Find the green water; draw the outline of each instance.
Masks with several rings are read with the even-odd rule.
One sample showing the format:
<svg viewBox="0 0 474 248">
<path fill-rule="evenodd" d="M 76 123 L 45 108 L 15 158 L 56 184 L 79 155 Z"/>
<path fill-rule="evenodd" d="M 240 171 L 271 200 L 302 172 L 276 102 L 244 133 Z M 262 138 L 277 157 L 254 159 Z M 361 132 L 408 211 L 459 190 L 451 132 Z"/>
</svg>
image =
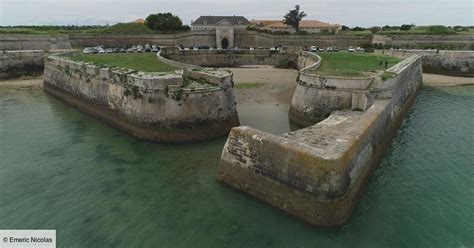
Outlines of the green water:
<svg viewBox="0 0 474 248">
<path fill-rule="evenodd" d="M 68 107 L 39 91 L 0 91 L 0 229 L 57 229 L 58 247 L 474 247 L 474 87 L 455 87 L 451 88 L 423 88 L 391 147 L 370 182 L 367 193 L 359 203 L 349 223 L 337 229 L 315 228 L 265 204 L 216 182 L 216 172 L 225 138 L 203 143 L 187 145 L 163 145 L 141 142 Z M 285 106 L 239 106 L 242 123 L 277 133 L 286 132 L 289 128 Z"/>
</svg>

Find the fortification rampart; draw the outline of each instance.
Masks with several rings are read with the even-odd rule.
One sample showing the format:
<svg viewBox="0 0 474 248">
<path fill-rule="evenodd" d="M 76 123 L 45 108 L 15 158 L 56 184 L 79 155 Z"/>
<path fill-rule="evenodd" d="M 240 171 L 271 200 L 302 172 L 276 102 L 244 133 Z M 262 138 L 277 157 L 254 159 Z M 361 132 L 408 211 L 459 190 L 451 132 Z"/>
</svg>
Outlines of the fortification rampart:
<svg viewBox="0 0 474 248">
<path fill-rule="evenodd" d="M 236 67 L 244 65 L 270 65 L 278 67 L 285 67 L 296 68 L 298 63 L 298 49 L 294 47 L 285 47 L 281 50 L 258 49 L 252 50 L 247 49 L 215 50 L 180 50 L 175 47 L 167 47 L 162 49 L 161 55 L 164 57 L 174 61 L 201 66 L 212 67 Z"/>
<path fill-rule="evenodd" d="M 415 55 L 390 69 L 395 76 L 388 82 L 375 84 L 373 91 L 376 98 L 365 111 L 334 111 L 327 119 L 313 126 L 278 136 L 248 127 L 239 127 L 232 129 L 223 151 L 218 173 L 218 179 L 259 199 L 315 225 L 333 226 L 342 224 L 348 220 L 354 207 L 361 196 L 371 173 L 379 161 L 383 153 L 389 145 L 393 134 L 411 105 L 422 82 L 421 65 L 421 56 Z"/>
<path fill-rule="evenodd" d="M 69 39 L 73 47 L 84 47 L 102 45 L 109 47 L 119 47 L 136 45 L 141 44 L 156 44 L 161 46 L 182 45 L 187 47 L 196 46 L 210 46 L 215 47 L 216 45 L 215 31 L 194 31 L 192 32 L 186 32 L 171 34 L 136 35 L 102 34 L 70 34 Z"/>
<path fill-rule="evenodd" d="M 70 61 L 66 57 L 50 56 L 46 59 L 44 78 L 44 90 L 49 94 L 93 116 L 138 138 L 146 140 L 171 143 L 200 141 L 227 134 L 231 128 L 239 124 L 237 113 L 234 100 L 232 74 L 228 72 L 202 68 L 188 71 L 177 71 L 173 73 L 146 73 L 116 68 L 99 67 L 92 64 Z"/>
<path fill-rule="evenodd" d="M 297 82 L 297 86 L 294 93 L 289 113 L 290 121 L 299 126 L 304 127 L 312 125 L 328 117 L 332 111 L 337 110 L 349 109 L 356 110 L 366 110 L 373 102 L 375 96 L 370 93 L 369 88 L 374 86 L 377 79 L 375 76 L 363 77 L 340 77 L 334 76 L 318 75 L 317 70 L 321 62 L 321 58 L 317 54 L 308 52 L 303 52 L 300 57 L 300 73 Z"/>
<path fill-rule="evenodd" d="M 412 49 L 437 49 L 460 50 L 474 50 L 474 35 L 415 35 L 374 35 L 373 42 L 374 44 L 378 44 L 392 46 L 395 48 Z"/>
<path fill-rule="evenodd" d="M 25 76 L 32 76 L 41 74 L 43 70 L 43 58 L 45 54 L 43 50 L 24 50 L 20 51 L 0 51 L 0 79 L 12 78 L 16 77 Z"/>
<path fill-rule="evenodd" d="M 474 77 L 474 51 L 461 51 L 439 50 L 395 50 L 389 49 L 387 50 L 376 50 L 376 53 L 381 54 L 383 53 L 386 54 L 403 58 L 406 58 L 414 54 L 418 54 L 423 56 L 423 71 L 427 73 L 431 73 L 445 75 L 457 76 Z"/>
<path fill-rule="evenodd" d="M 11 34 L 6 35 L 0 35 L 0 50 L 42 50 L 46 51 L 53 50 L 58 50 L 71 49 L 71 45 L 67 35 L 56 36 L 40 35 L 33 35 Z"/>
<path fill-rule="evenodd" d="M 340 48 L 347 48 L 350 46 L 363 46 L 372 43 L 372 36 L 370 35 L 361 36 L 336 34 L 334 35 L 309 34 L 305 35 L 280 35 L 247 30 L 235 30 L 235 45 L 238 47 L 256 47 L 286 46 L 300 46 L 302 47 L 319 46 L 323 47 L 336 46 Z"/>
</svg>

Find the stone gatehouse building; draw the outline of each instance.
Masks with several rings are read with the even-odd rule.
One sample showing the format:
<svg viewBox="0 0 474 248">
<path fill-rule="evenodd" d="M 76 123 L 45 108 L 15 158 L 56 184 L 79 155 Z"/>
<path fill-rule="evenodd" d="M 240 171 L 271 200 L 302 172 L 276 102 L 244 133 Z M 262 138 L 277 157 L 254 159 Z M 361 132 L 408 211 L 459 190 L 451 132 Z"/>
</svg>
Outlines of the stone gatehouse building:
<svg viewBox="0 0 474 248">
<path fill-rule="evenodd" d="M 246 29 L 252 23 L 243 16 L 200 16 L 199 18 L 192 22 L 191 27 L 193 31 L 203 31 L 216 30 L 216 44 L 217 48 L 223 48 L 223 49 L 235 47 L 234 38 L 234 29 Z"/>
</svg>

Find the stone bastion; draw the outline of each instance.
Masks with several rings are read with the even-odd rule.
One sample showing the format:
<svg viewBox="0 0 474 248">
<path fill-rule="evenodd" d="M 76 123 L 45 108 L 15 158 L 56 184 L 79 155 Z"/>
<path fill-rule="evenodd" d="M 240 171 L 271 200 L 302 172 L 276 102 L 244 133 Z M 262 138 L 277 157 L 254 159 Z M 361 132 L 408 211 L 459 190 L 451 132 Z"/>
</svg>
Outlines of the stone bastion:
<svg viewBox="0 0 474 248">
<path fill-rule="evenodd" d="M 421 55 L 413 55 L 386 71 L 393 76 L 384 81 L 380 77 L 366 78 L 347 78 L 323 77 L 316 74 L 321 58 L 313 53 L 302 53 L 298 61 L 302 69 L 298 81 L 298 85 L 292 102 L 290 118 L 294 121 L 312 126 L 278 136 L 245 126 L 232 128 L 223 150 L 218 171 L 218 180 L 285 211 L 313 225 L 332 226 L 341 225 L 348 220 L 357 202 L 363 193 L 371 173 L 379 162 L 381 157 L 390 144 L 392 137 L 412 103 L 418 90 L 422 86 Z M 329 113 L 328 117 L 316 124 L 319 119 L 325 117 Z"/>
<path fill-rule="evenodd" d="M 69 53 L 49 56 L 45 59 L 44 80 L 44 91 L 68 104 L 140 139 L 151 141 L 171 143 L 191 142 L 200 141 L 228 134 L 231 128 L 240 125 L 234 99 L 232 73 L 228 71 L 205 68 L 186 69 L 163 73 L 147 73 L 118 68 L 100 67 L 93 64 L 73 61 L 68 58 Z"/>
</svg>

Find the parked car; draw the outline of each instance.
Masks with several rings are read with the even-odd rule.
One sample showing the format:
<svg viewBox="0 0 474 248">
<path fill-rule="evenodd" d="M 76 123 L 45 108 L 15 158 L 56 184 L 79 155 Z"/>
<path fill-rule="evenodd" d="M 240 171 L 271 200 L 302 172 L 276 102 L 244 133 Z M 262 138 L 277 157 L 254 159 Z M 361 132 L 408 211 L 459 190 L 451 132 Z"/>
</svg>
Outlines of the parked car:
<svg viewBox="0 0 474 248">
<path fill-rule="evenodd" d="M 133 47 L 131 48 L 129 48 L 125 51 L 128 53 L 134 53 L 136 49 L 137 48 L 133 49 Z"/>
<path fill-rule="evenodd" d="M 348 52 L 355 52 L 355 50 L 351 45 L 348 49 Z"/>
<path fill-rule="evenodd" d="M 192 47 L 192 50 L 196 51 L 200 49 L 197 47 Z"/>
<path fill-rule="evenodd" d="M 356 50 L 358 52 L 365 52 L 365 49 L 360 47 L 357 47 Z"/>
<path fill-rule="evenodd" d="M 256 49 L 253 47 L 249 47 L 249 51 L 250 50 L 252 51 Z"/>
<path fill-rule="evenodd" d="M 145 44 L 144 51 L 147 52 L 151 52 L 151 48 L 149 44 Z"/>
<path fill-rule="evenodd" d="M 87 47 L 85 48 L 84 48 L 82 52 L 84 53 L 82 54 L 93 54 L 93 48 Z"/>
<path fill-rule="evenodd" d="M 140 53 L 144 52 L 144 47 L 141 45 L 137 45 L 136 50 L 136 52 Z"/>
<path fill-rule="evenodd" d="M 311 52 L 317 52 L 318 50 L 319 49 L 315 46 L 311 46 L 310 49 Z"/>
<path fill-rule="evenodd" d="M 321 47 L 317 47 L 317 51 L 320 52 L 324 52 L 325 50 L 325 49 Z"/>
<path fill-rule="evenodd" d="M 155 52 L 159 52 L 159 48 L 155 45 L 152 45 L 151 51 L 157 53 Z"/>
<path fill-rule="evenodd" d="M 333 48 L 331 47 L 327 47 L 326 50 L 328 52 L 333 52 Z"/>
<path fill-rule="evenodd" d="M 339 52 L 339 49 L 337 47 L 333 47 L 333 51 L 335 52 Z"/>
<path fill-rule="evenodd" d="M 106 52 L 106 50 L 102 48 L 98 49 L 97 48 L 97 52 L 100 54 L 105 54 Z"/>
<path fill-rule="evenodd" d="M 122 53 L 126 53 L 127 51 L 127 49 L 125 48 L 121 48 L 119 52 Z"/>
<path fill-rule="evenodd" d="M 272 51 L 278 50 L 273 46 L 269 49 Z"/>
</svg>

